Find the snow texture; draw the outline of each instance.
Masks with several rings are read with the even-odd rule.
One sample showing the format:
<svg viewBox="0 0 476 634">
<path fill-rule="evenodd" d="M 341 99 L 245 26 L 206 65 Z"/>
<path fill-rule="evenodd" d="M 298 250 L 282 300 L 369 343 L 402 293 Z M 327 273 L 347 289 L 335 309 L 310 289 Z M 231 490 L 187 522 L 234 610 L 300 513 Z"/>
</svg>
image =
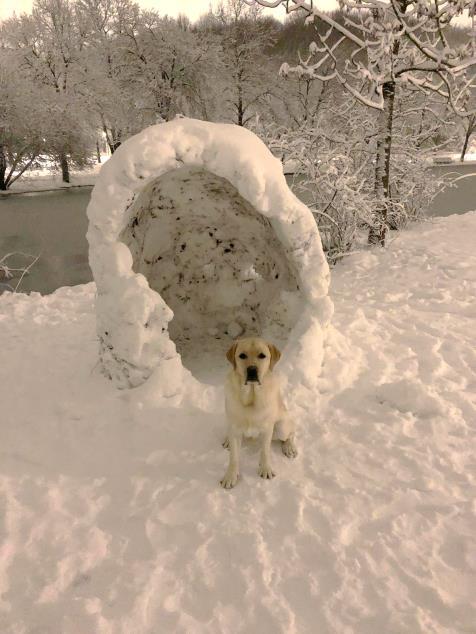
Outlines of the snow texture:
<svg viewBox="0 0 476 634">
<path fill-rule="evenodd" d="M 192 402 L 202 401 L 204 390 L 212 400 L 220 395 L 213 385 L 202 385 L 211 381 L 210 368 L 223 361 L 227 349 L 238 335 L 260 334 L 283 348 L 282 370 L 289 377 L 288 393 L 297 382 L 315 390 L 323 356 L 324 331 L 332 315 L 332 303 L 328 297 L 329 273 L 316 224 L 309 209 L 295 197 L 286 184 L 281 164 L 252 132 L 237 126 L 181 118 L 149 128 L 125 142 L 102 168 L 88 208 L 89 225 L 90 263 L 97 287 L 96 311 L 101 363 L 105 373 L 121 387 L 137 386 L 149 379 L 160 394 L 179 399 L 184 395 Z"/>
<path fill-rule="evenodd" d="M 476 256 L 474 248 L 476 212 L 440 219 L 403 232 L 386 248 L 353 255 L 334 268 L 332 290 L 336 311 L 327 338 L 318 394 L 298 385 L 291 413 L 297 425 L 298 458 L 289 462 L 273 442 L 272 452 L 277 478 L 264 482 L 256 474 L 258 445 L 248 440 L 241 450 L 241 478 L 232 493 L 218 486 L 228 457 L 220 442 L 226 434 L 222 402 L 202 401 L 208 412 L 190 406 L 177 409 L 145 385 L 135 390 L 118 390 L 98 372 L 93 284 L 60 289 L 49 296 L 4 293 L 0 298 L 0 401 L 2 405 L 0 483 L 0 631 L 4 634 L 213 634 L 258 632 L 284 634 L 454 634 L 473 631 L 476 620 L 475 462 L 476 390 Z M 215 379 L 223 381 L 224 374 L 217 370 Z"/>
</svg>

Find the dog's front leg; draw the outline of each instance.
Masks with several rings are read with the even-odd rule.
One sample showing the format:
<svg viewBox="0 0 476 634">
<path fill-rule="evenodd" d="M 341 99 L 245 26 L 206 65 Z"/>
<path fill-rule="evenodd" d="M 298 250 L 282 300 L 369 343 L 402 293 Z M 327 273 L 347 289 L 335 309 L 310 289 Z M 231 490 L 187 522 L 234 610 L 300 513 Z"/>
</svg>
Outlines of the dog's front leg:
<svg viewBox="0 0 476 634">
<path fill-rule="evenodd" d="M 273 425 L 270 425 L 263 433 L 261 439 L 262 442 L 261 447 L 261 451 L 259 469 L 259 475 L 263 478 L 268 479 L 272 479 L 275 475 L 270 463 L 270 459 L 271 443 L 273 432 Z"/>
<path fill-rule="evenodd" d="M 239 454 L 241 446 L 242 434 L 238 434 L 230 432 L 228 435 L 229 449 L 230 449 L 229 464 L 226 473 L 220 483 L 223 488 L 231 488 L 235 486 L 237 482 L 239 470 Z"/>
</svg>

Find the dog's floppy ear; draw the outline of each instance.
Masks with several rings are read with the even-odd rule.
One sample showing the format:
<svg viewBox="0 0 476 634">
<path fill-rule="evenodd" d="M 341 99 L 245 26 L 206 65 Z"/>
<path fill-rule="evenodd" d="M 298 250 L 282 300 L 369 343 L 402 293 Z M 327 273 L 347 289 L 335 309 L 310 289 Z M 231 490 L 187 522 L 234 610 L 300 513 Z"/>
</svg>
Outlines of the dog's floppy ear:
<svg viewBox="0 0 476 634">
<path fill-rule="evenodd" d="M 226 354 L 227 359 L 233 366 L 236 370 L 236 368 L 235 354 L 237 346 L 237 342 L 235 342 L 230 348 Z"/>
<path fill-rule="evenodd" d="M 279 360 L 281 356 L 281 352 L 279 350 L 275 345 L 271 343 L 267 343 L 270 353 L 270 369 L 272 370 L 275 365 Z"/>
</svg>

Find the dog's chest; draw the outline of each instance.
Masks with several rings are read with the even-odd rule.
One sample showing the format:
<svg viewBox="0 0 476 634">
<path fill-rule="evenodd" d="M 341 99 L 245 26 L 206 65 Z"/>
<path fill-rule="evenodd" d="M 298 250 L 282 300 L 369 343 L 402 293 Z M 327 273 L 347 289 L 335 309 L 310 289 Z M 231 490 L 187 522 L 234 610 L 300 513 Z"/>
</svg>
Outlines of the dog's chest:
<svg viewBox="0 0 476 634">
<path fill-rule="evenodd" d="M 277 416 L 276 407 L 274 401 L 268 402 L 258 398 L 252 404 L 248 405 L 235 401 L 231 409 L 233 414 L 232 418 L 241 428 L 243 435 L 249 438 L 254 438 L 258 437 L 268 425 L 274 423 Z"/>
<path fill-rule="evenodd" d="M 252 426 L 246 426 L 243 430 L 243 435 L 247 438 L 257 438 L 261 434 L 263 430 L 262 427 Z"/>
<path fill-rule="evenodd" d="M 243 435 L 248 438 L 257 438 L 269 424 L 271 420 L 270 412 L 266 409 L 256 409 L 252 406 L 250 407 L 246 407 L 242 413 L 241 422 L 241 426 Z"/>
<path fill-rule="evenodd" d="M 233 376 L 226 386 L 225 395 L 226 410 L 230 423 L 239 430 L 245 437 L 256 438 L 277 421 L 279 417 L 279 405 L 278 400 L 279 392 L 277 383 L 270 377 L 259 387 L 252 385 L 242 386 L 233 382 Z"/>
</svg>

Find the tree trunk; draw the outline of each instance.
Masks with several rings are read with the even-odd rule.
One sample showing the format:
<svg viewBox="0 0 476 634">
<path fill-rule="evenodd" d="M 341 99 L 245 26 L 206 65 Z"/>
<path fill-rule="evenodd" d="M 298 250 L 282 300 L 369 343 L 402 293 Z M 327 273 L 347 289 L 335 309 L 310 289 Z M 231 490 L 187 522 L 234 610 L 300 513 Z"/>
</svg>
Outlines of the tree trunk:
<svg viewBox="0 0 476 634">
<path fill-rule="evenodd" d="M 5 149 L 3 145 L 0 145 L 0 190 L 7 190 L 6 175 L 7 165 L 6 158 Z"/>
<path fill-rule="evenodd" d="M 112 154 L 116 151 L 121 144 L 120 138 L 121 134 L 121 131 L 114 128 L 112 128 L 111 131 L 111 140 L 109 144 L 111 153 Z"/>
<path fill-rule="evenodd" d="M 117 148 L 121 145 L 121 141 L 119 140 L 120 136 L 120 131 L 116 131 L 115 127 L 110 129 L 110 132 L 104 120 L 104 118 L 102 122 L 103 126 L 103 130 L 105 134 L 107 145 L 112 155 Z"/>
<path fill-rule="evenodd" d="M 465 136 L 464 142 L 462 150 L 460 157 L 460 161 L 463 162 L 466 154 L 469 140 L 469 131 L 468 131 Z"/>
<path fill-rule="evenodd" d="M 383 95 L 384 105 L 383 109 L 379 114 L 379 130 L 376 153 L 375 180 L 375 191 L 378 201 L 378 205 L 375 215 L 375 224 L 370 228 L 368 239 L 369 244 L 379 244 L 384 247 L 388 225 L 388 212 L 390 204 L 390 168 L 391 148 L 393 121 L 395 94 L 395 81 L 390 81 L 383 84 Z"/>
<path fill-rule="evenodd" d="M 468 148 L 469 141 L 476 128 L 476 115 L 473 115 L 468 118 L 467 123 L 467 128 L 465 134 L 464 142 L 460 158 L 460 161 L 463 162 Z"/>
<path fill-rule="evenodd" d="M 99 141 L 96 140 L 96 147 L 97 161 L 100 165 L 101 163 L 101 155 L 100 150 Z"/>
<path fill-rule="evenodd" d="M 66 154 L 63 151 L 60 155 L 60 163 L 62 174 L 62 178 L 63 182 L 70 183 L 70 177 L 68 161 Z"/>
<path fill-rule="evenodd" d="M 237 123 L 240 127 L 244 125 L 243 120 L 244 122 L 244 110 L 243 105 L 242 92 L 240 88 L 239 91 L 237 109 L 237 115 L 238 119 Z"/>
<path fill-rule="evenodd" d="M 240 68 L 237 75 L 237 85 L 236 83 L 237 90 L 237 100 L 236 104 L 237 118 L 237 124 L 240 126 L 244 126 L 244 122 L 245 108 L 243 100 L 243 70 Z M 239 64 L 239 59 L 237 61 Z"/>
<path fill-rule="evenodd" d="M 112 155 L 120 146 L 121 144 L 121 141 L 117 140 L 110 144 L 110 149 Z"/>
</svg>

